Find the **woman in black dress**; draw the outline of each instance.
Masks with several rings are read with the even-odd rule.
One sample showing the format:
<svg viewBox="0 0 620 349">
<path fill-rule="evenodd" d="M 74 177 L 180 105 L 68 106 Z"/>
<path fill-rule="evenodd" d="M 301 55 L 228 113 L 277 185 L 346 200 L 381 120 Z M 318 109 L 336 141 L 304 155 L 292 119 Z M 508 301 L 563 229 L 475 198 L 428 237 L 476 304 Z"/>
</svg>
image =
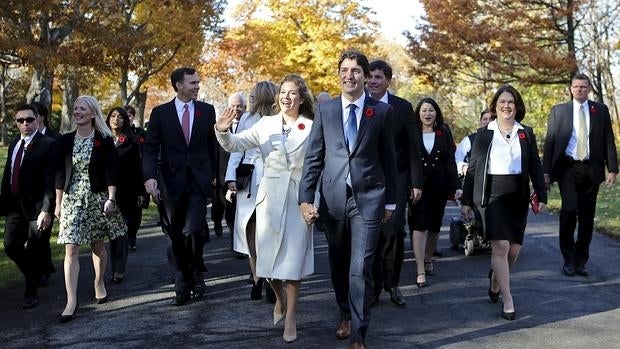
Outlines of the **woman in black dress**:
<svg viewBox="0 0 620 349">
<path fill-rule="evenodd" d="M 453 136 L 448 125 L 444 123 L 443 115 L 437 103 L 431 98 L 424 98 L 416 105 L 415 112 L 417 126 L 420 131 L 419 138 L 419 146 L 423 163 L 423 171 L 424 181 L 421 200 L 411 206 L 409 212 L 409 225 L 412 232 L 412 241 L 416 262 L 417 273 L 416 282 L 419 287 L 424 287 L 426 283 L 426 276 L 434 273 L 432 258 L 437 246 L 438 237 L 448 197 L 452 194 L 459 196 L 460 192 L 456 167 L 454 156 L 455 148 Z"/>
<path fill-rule="evenodd" d="M 110 241 L 110 249 L 112 272 L 112 279 L 113 283 L 119 283 L 124 279 L 128 252 L 128 246 L 136 246 L 136 236 L 140 223 L 141 207 L 148 199 L 143 182 L 141 160 L 138 142 L 130 128 L 130 120 L 125 108 L 115 107 L 107 115 L 106 124 L 110 127 L 115 146 L 118 152 L 118 179 L 116 197 L 118 207 L 127 226 L 127 234 Z"/>
<path fill-rule="evenodd" d="M 530 179 L 540 202 L 540 208 L 544 209 L 547 198 L 542 170 L 535 137 L 532 128 L 520 124 L 525 115 L 525 105 L 519 92 L 510 85 L 504 85 L 498 89 L 490 105 L 493 120 L 485 127 L 479 129 L 472 147 L 470 162 L 464 182 L 461 213 L 466 220 L 473 218 L 473 205 L 477 206 L 481 214 L 483 226 L 492 248 L 491 264 L 492 268 L 489 272 L 489 287 L 488 294 L 492 302 L 497 303 L 501 291 L 503 301 L 501 316 L 508 320 L 515 320 L 515 308 L 510 290 L 509 269 L 516 261 L 523 242 L 528 212 L 528 203 L 530 196 Z"/>
</svg>

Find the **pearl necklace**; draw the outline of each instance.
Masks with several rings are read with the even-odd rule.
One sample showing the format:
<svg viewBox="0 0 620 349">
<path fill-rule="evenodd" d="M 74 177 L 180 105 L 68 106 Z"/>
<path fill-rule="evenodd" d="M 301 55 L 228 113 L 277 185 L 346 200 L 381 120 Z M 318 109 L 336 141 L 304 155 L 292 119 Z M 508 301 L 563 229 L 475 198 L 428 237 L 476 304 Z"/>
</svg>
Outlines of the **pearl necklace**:
<svg viewBox="0 0 620 349">
<path fill-rule="evenodd" d="M 83 139 L 88 139 L 93 137 L 95 133 L 95 129 L 93 129 L 90 134 L 89 134 L 86 136 L 82 136 L 78 133 L 80 132 L 76 132 L 76 138 Z"/>
</svg>

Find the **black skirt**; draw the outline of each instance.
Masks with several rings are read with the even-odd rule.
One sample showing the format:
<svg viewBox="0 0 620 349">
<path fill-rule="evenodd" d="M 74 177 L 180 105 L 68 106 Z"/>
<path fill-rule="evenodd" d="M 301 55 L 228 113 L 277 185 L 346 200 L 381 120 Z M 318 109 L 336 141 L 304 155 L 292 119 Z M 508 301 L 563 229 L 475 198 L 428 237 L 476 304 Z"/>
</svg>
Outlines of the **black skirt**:
<svg viewBox="0 0 620 349">
<path fill-rule="evenodd" d="M 521 174 L 516 175 L 488 175 L 489 186 L 489 198 L 487 206 L 483 208 L 479 208 L 482 217 L 483 225 L 486 235 L 489 240 L 505 240 L 522 245 L 527 222 L 528 208 L 528 203 L 527 198 L 524 199 L 521 186 L 522 184 Z"/>
</svg>

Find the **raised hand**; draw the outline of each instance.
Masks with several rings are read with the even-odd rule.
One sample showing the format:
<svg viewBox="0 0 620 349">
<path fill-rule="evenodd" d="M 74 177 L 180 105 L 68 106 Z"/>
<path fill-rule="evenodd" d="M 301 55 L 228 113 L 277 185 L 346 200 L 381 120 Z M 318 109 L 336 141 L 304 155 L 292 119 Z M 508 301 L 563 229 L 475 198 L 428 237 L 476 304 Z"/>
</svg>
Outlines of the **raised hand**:
<svg viewBox="0 0 620 349">
<path fill-rule="evenodd" d="M 217 121 L 215 126 L 217 131 L 220 132 L 226 132 L 231 126 L 236 116 L 235 108 L 231 107 L 227 107 Z"/>
</svg>

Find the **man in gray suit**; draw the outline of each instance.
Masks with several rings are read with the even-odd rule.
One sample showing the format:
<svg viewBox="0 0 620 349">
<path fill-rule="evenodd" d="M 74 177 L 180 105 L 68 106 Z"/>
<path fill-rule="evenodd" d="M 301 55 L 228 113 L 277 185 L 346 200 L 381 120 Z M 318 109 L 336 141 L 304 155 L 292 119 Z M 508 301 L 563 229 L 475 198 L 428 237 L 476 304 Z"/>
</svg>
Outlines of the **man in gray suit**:
<svg viewBox="0 0 620 349">
<path fill-rule="evenodd" d="M 304 218 L 309 224 L 319 217 L 325 226 L 329 249 L 329 258 L 332 281 L 341 315 L 341 320 L 335 336 L 340 339 L 351 338 L 351 348 L 364 348 L 364 341 L 370 318 L 370 307 L 373 297 L 373 257 L 377 244 L 381 223 L 389 219 L 396 206 L 396 177 L 397 173 L 391 107 L 365 94 L 364 87 L 370 73 L 368 60 L 361 52 L 347 51 L 341 55 L 338 68 L 342 95 L 318 106 L 311 132 L 300 185 L 299 200 Z M 320 177 L 320 202 L 318 210 L 313 204 Z"/>
</svg>

